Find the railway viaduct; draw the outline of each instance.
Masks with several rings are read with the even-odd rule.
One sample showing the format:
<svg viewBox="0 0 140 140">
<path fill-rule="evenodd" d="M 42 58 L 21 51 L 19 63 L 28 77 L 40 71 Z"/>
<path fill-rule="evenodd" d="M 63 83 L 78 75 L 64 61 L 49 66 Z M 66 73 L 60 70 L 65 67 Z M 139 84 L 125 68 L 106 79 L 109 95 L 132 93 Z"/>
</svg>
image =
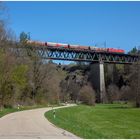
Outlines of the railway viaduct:
<svg viewBox="0 0 140 140">
<path fill-rule="evenodd" d="M 93 70 L 94 84 L 96 89 L 98 89 L 98 90 L 100 94 L 100 102 L 104 103 L 105 101 L 106 103 L 106 91 L 105 87 L 104 68 L 104 63 L 124 64 L 131 64 L 138 61 L 139 60 L 138 56 L 134 55 L 124 54 L 118 53 L 100 52 L 93 51 L 89 50 L 78 50 L 66 48 L 58 48 L 43 46 L 35 46 L 31 45 L 33 46 L 26 46 L 26 54 L 28 55 L 32 55 L 32 52 L 35 51 L 37 55 L 43 59 L 61 60 L 74 61 L 89 62 L 92 64 Z M 17 48 L 15 52 L 19 55 L 21 56 L 24 53 L 20 54 L 22 48 Z M 24 48 L 25 50 L 25 47 Z"/>
</svg>

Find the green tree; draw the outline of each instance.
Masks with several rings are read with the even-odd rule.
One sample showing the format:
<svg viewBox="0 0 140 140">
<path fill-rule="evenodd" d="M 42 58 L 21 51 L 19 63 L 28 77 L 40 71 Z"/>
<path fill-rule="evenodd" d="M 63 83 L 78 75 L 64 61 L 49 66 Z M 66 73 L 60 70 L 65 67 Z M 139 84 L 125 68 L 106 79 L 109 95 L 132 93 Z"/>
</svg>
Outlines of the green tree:
<svg viewBox="0 0 140 140">
<path fill-rule="evenodd" d="M 30 33 L 21 32 L 20 35 L 20 43 L 24 45 L 28 39 L 29 41 L 30 39 Z"/>
<path fill-rule="evenodd" d="M 13 91 L 12 79 L 11 75 L 12 77 L 12 70 L 14 66 L 15 62 L 15 61 L 14 57 L 9 53 L 2 50 L 4 49 L 0 49 L 0 67 L 1 65 L 0 72 L 0 103 L 1 107 L 6 106 L 10 104 L 11 104 Z"/>
<path fill-rule="evenodd" d="M 17 85 L 18 87 L 22 89 L 26 86 L 27 82 L 27 75 L 26 75 L 28 70 L 28 66 L 26 65 L 20 64 L 22 65 L 16 65 L 14 69 L 13 68 L 12 77 L 13 83 Z"/>
<path fill-rule="evenodd" d="M 10 80 L 12 80 L 12 84 L 14 88 L 14 97 L 13 95 L 14 104 L 15 104 L 22 100 L 23 95 L 24 96 L 23 94 L 25 93 L 25 89 L 27 93 L 28 91 L 27 92 L 26 88 L 28 85 L 28 77 L 27 79 L 28 66 L 24 64 L 20 64 L 22 65 L 15 65 L 11 74 L 12 75 L 12 79 Z"/>
<path fill-rule="evenodd" d="M 132 50 L 127 53 L 129 54 L 137 54 L 138 50 L 136 46 L 132 49 Z"/>
<path fill-rule="evenodd" d="M 1 65 L 0 72 L 0 104 L 1 108 L 15 105 L 20 99 L 25 88 L 26 88 L 27 84 L 28 83 L 26 74 L 27 74 L 28 69 L 27 65 L 21 64 L 17 64 L 17 60 L 15 58 L 13 54 L 7 51 L 5 51 L 2 49 L 0 49 L 0 67 Z"/>
</svg>

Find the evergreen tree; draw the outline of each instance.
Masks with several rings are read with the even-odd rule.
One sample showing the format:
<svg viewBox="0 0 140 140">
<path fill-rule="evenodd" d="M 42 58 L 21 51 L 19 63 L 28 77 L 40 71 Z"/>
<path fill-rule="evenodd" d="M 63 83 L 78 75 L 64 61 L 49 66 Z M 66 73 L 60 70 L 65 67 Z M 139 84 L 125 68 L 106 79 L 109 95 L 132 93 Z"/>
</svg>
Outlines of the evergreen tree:
<svg viewBox="0 0 140 140">
<path fill-rule="evenodd" d="M 127 53 L 129 54 L 137 54 L 138 50 L 136 46 L 132 49 L 132 50 Z"/>
<path fill-rule="evenodd" d="M 21 32 L 20 35 L 20 42 L 21 44 L 25 44 L 27 40 L 30 40 L 30 33 Z"/>
</svg>

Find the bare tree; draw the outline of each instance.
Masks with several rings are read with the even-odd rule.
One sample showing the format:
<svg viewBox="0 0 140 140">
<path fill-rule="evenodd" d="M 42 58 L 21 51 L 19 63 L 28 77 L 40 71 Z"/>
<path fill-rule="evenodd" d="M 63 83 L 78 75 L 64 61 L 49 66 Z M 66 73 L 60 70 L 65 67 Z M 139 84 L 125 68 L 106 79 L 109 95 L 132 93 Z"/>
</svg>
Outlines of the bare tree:
<svg viewBox="0 0 140 140">
<path fill-rule="evenodd" d="M 120 89 L 116 86 L 118 85 L 112 84 L 110 85 L 109 85 L 107 90 L 108 102 L 113 103 L 113 101 L 115 101 L 119 100 L 120 95 L 119 90 Z"/>
<path fill-rule="evenodd" d="M 130 82 L 130 86 L 132 90 L 131 89 L 131 94 L 133 94 L 133 98 L 132 96 L 131 101 L 133 99 L 134 102 L 136 107 L 140 107 L 140 61 L 139 61 L 137 62 L 135 63 L 137 64 L 133 64 L 132 68 L 131 66 L 131 74 L 129 76 Z"/>
<path fill-rule="evenodd" d="M 95 99 L 96 101 L 95 96 L 95 92 L 92 88 L 90 84 L 86 84 L 88 85 L 84 85 L 81 89 L 79 93 L 80 93 L 80 97 L 79 95 L 80 101 L 81 101 L 86 104 L 89 105 L 95 105 Z"/>
</svg>

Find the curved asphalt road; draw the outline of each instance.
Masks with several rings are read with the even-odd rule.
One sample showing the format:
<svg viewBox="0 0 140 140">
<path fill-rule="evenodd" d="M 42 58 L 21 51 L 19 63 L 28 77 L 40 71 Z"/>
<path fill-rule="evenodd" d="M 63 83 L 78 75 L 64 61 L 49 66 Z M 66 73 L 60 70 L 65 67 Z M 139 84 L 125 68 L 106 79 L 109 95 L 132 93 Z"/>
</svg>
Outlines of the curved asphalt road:
<svg viewBox="0 0 140 140">
<path fill-rule="evenodd" d="M 4 138 L 11 139 L 9 138 L 18 139 L 52 139 L 50 138 L 57 139 L 78 139 L 80 138 L 60 128 L 58 128 L 52 124 L 44 117 L 44 113 L 47 111 L 51 110 L 52 108 L 48 107 L 50 108 L 45 108 L 29 110 L 13 113 L 7 115 L 1 118 L 0 119 L 0 139 Z M 68 106 L 62 106 L 64 107 L 68 107 L 73 105 L 66 105 Z M 63 108 L 61 107 L 55 107 L 58 108 Z"/>
</svg>

